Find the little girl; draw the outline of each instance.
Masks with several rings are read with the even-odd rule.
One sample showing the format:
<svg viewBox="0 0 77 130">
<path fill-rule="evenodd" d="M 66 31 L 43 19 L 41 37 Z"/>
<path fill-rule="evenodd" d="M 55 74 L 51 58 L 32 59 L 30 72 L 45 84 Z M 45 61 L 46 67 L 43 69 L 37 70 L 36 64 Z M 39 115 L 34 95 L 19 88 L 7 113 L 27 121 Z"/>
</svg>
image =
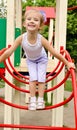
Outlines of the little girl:
<svg viewBox="0 0 77 130">
<path fill-rule="evenodd" d="M 44 109 L 45 105 L 44 100 L 44 92 L 46 76 L 47 63 L 48 61 L 47 55 L 44 48 L 45 48 L 53 55 L 64 63 L 69 68 L 75 68 L 74 64 L 69 62 L 51 46 L 49 44 L 48 40 L 44 38 L 40 33 L 39 35 L 39 31 L 44 23 L 44 18 L 41 12 L 37 10 L 33 9 L 30 10 L 25 12 L 25 19 L 24 26 L 26 29 L 26 33 L 25 33 L 21 35 L 15 40 L 13 45 L 3 53 L 4 54 L 0 56 L 0 62 L 4 61 L 7 58 L 12 54 L 19 45 L 21 45 L 23 48 L 27 58 L 26 59 L 27 64 L 29 72 L 29 76 L 30 76 L 29 80 L 30 92 L 30 98 L 29 107 L 28 105 L 29 110 Z M 36 85 L 38 81 L 38 99 L 36 99 Z"/>
</svg>

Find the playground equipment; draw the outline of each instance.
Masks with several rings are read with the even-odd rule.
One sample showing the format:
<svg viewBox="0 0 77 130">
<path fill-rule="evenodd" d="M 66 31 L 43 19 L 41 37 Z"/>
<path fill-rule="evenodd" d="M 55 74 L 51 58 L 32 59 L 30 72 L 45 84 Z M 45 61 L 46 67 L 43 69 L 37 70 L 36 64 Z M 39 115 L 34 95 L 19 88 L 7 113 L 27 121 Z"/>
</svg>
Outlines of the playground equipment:
<svg viewBox="0 0 77 130">
<path fill-rule="evenodd" d="M 6 35 L 7 42 L 5 43 L 7 43 L 6 47 L 8 48 L 9 43 L 13 43 L 15 36 L 15 25 L 16 23 L 16 28 L 20 28 L 21 30 L 21 18 L 22 20 L 21 11 L 22 13 L 21 4 L 21 0 L 13 0 L 11 1 L 7 0 L 7 6 L 8 4 L 7 13 L 7 28 L 6 32 L 7 36 Z M 63 46 L 65 50 L 66 46 L 66 25 L 67 7 L 67 0 L 65 0 L 65 2 L 61 0 L 56 0 L 56 14 L 55 31 L 55 47 L 58 51 L 60 50 L 60 46 Z M 12 125 L 12 107 L 5 105 L 4 118 L 4 124 L 5 125 L 1 124 L 1 127 L 5 127 L 3 128 L 6 130 L 6 126 L 7 128 L 7 129 L 11 130 L 11 128 L 21 128 L 25 129 L 26 128 L 49 129 L 66 129 L 68 130 L 73 128 L 62 128 L 63 122 L 63 106 L 58 109 L 58 107 L 55 111 L 55 109 L 51 110 L 53 111 L 52 118 L 52 127 L 48 127 L 40 126 L 42 127 L 32 126 L 26 126 L 16 125 Z M 6 71 L 6 77 L 1 77 L 4 78 L 7 83 L 5 85 L 5 101 L 3 101 L 3 99 L 0 100 L 3 102 L 5 102 L 10 105 L 14 105 L 12 106 L 25 109 L 27 109 L 27 106 L 20 106 L 15 104 L 11 104 L 13 96 L 12 93 L 13 89 L 11 88 L 16 88 L 18 91 L 16 91 L 16 98 L 14 99 L 18 100 L 17 102 L 19 102 L 20 95 L 19 94 L 19 90 L 20 91 L 19 87 L 16 86 L 12 84 L 12 78 L 11 78 L 9 73 L 13 74 L 13 71 L 16 71 L 13 65 L 14 56 L 12 55 L 8 61 L 10 61 L 6 63 L 6 60 L 4 64 L 5 65 L 8 71 Z M 56 93 L 53 93 L 53 97 L 55 94 L 55 97 L 53 103 L 54 105 L 56 101 L 57 105 L 58 103 L 63 101 L 64 89 L 64 85 L 60 83 L 63 79 L 64 77 L 64 70 L 63 68 L 61 72 L 58 66 L 61 63 L 56 63 L 58 62 L 55 58 L 54 63 L 54 65 L 57 64 L 57 67 L 54 68 L 56 68 L 55 71 L 56 71 L 58 67 L 59 71 L 60 71 L 59 76 L 58 74 L 54 83 L 62 86 L 58 88 L 60 89 L 55 89 L 56 91 Z M 20 109 L 16 109 L 16 111 L 14 115 L 16 115 L 14 119 L 14 123 L 18 124 L 20 123 L 19 110 Z M 73 83 L 75 85 L 73 85 L 75 89 L 74 90 L 76 89 L 75 78 L 73 70 L 69 71 L 71 72 Z M 47 82 L 52 79 L 51 76 L 49 77 L 47 74 L 47 78 L 48 78 L 46 82 Z M 71 100 L 73 96 L 73 94 L 72 94 L 66 102 L 69 100 Z M 12 66 L 12 71 L 11 73 L 8 67 L 10 65 L 11 68 Z M 23 82 L 27 84 L 28 86 L 28 79 L 25 80 Z M 51 41 L 52 37 L 52 36 L 49 32 L 50 36 L 49 41 Z M 30 91 L 21 89 L 24 92 L 30 93 L 28 92 Z M 51 87 L 50 86 L 48 90 L 45 91 L 50 91 L 51 89 Z M 17 75 L 13 75 L 14 77 L 18 79 L 19 78 L 15 76 Z M 8 80 L 10 76 L 10 82 L 9 84 Z M 76 92 L 74 97 L 76 101 Z M 46 109 L 50 109 L 51 107 L 47 107 Z M 67 78 L 68 76 L 70 74 L 67 74 Z M 75 107 L 75 112 L 76 110 L 76 105 Z M 11 66 L 10 64 L 11 62 L 12 64 Z M 2 76 L 3 76 L 2 72 L 1 75 Z M 77 126 L 76 124 L 76 128 L 77 130 Z M 13 87 L 10 87 L 8 86 L 12 86 Z M 52 109 L 53 108 L 56 106 L 52 107 Z M 61 68 L 63 66 L 62 64 Z M 57 86 L 54 87 L 57 88 Z M 15 12 L 16 10 L 16 14 Z M 50 75 L 50 73 L 48 74 Z M 25 77 L 27 78 L 29 77 Z M 19 80 L 21 80 L 20 78 Z M 59 80 L 59 84 L 58 82 Z M 61 91 L 61 95 L 60 93 Z M 77 120 L 76 118 L 75 120 Z M 60 80 L 61 78 L 61 81 Z M 53 127 L 54 126 L 56 127 Z M 60 127 L 57 127 L 58 126 Z"/>
<path fill-rule="evenodd" d="M 6 47 L 6 28 L 7 24 L 6 26 L 7 22 L 7 19 L 5 18 L 0 18 L 0 49 L 2 49 Z M 14 66 L 16 66 L 20 65 L 21 53 L 21 49 L 22 48 L 18 47 L 15 52 L 14 55 Z M 19 28 L 15 28 L 15 38 L 17 38 L 21 33 L 21 29 Z M 3 69 L 4 67 L 3 63 L 2 62 L 0 65 L 0 71 L 2 67 Z"/>
<path fill-rule="evenodd" d="M 63 85 L 68 78 L 70 74 L 71 75 L 72 81 L 73 92 L 71 94 L 67 99 L 62 102 L 58 103 L 54 105 L 45 107 L 44 111 L 45 110 L 51 109 L 55 108 L 54 109 L 63 105 L 67 103 L 73 99 L 71 98 L 74 98 L 74 102 L 75 118 L 75 126 L 76 124 L 75 128 L 68 128 L 58 127 L 54 126 L 56 127 L 42 126 L 35 126 L 21 125 L 13 124 L 15 125 L 11 124 L 0 124 L 0 127 L 11 128 L 18 128 L 27 129 L 25 128 L 30 129 L 43 129 L 47 130 L 45 129 L 58 130 L 62 129 L 65 130 L 77 130 L 77 104 L 76 106 L 77 99 L 77 95 L 76 90 L 77 92 L 76 80 L 75 73 L 73 69 L 72 68 L 68 71 L 67 72 L 63 80 L 56 85 L 52 87 L 54 88 L 47 89 L 46 88 L 45 93 L 51 91 L 52 91 L 60 87 L 61 87 L 62 83 Z M 14 78 L 20 82 L 22 82 L 26 84 L 29 84 L 29 77 L 24 76 L 22 75 L 18 72 L 16 70 L 13 66 L 10 60 L 10 58 L 8 58 L 8 62 L 13 71 L 10 70 L 7 65 L 6 61 L 4 61 L 4 64 L 7 70 Z M 64 66 L 64 64 L 59 61 L 54 70 L 48 74 L 47 73 L 47 78 L 46 83 L 52 80 L 58 76 L 61 72 Z M 12 83 L 6 79 L 6 77 L 2 74 L 4 73 L 0 73 L 0 77 L 8 84 L 9 84 L 9 86 L 19 91 L 26 92 L 24 93 L 28 93 L 30 92 L 24 89 L 22 89 Z M 0 97 L 0 102 L 1 102 L 12 107 L 18 108 L 19 109 L 28 110 L 28 107 L 26 106 L 24 106 L 12 103 L 1 98 Z M 69 54 L 66 50 L 62 49 L 64 50 L 61 50 L 61 54 L 64 55 L 65 55 L 65 56 L 68 60 L 68 61 L 72 62 L 72 60 Z M 4 51 L 0 51 L 0 56 L 3 52 Z M 48 78 L 50 75 L 54 75 L 52 77 Z M 56 71 L 55 75 L 52 74 Z M 17 76 L 13 73 L 15 72 L 17 75 Z M 20 77 L 20 78 L 18 77 L 19 75 Z M 26 79 L 27 81 L 24 80 Z"/>
</svg>

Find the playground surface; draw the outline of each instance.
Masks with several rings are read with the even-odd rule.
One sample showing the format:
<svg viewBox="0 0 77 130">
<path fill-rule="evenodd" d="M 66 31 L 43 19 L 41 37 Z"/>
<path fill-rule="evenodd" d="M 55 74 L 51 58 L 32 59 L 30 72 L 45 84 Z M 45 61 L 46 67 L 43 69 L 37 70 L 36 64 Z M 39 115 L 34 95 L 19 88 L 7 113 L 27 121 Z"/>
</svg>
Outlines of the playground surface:
<svg viewBox="0 0 77 130">
<path fill-rule="evenodd" d="M 20 110 L 20 124 L 27 125 L 33 125 L 38 126 L 36 125 L 41 126 L 49 126 L 51 125 L 52 111 L 53 110 L 48 110 L 42 111 L 44 110 L 38 111 L 34 111 Z M 69 127 L 73 127 L 75 126 L 74 113 L 74 105 L 73 98 L 64 108 L 64 118 L 63 125 Z M 0 103 L 0 123 L 3 123 L 4 117 L 4 104 Z M 25 96 L 22 92 L 21 94 L 21 104 L 25 105 L 24 96 Z M 0 91 L 0 97 L 4 97 L 4 88 L 1 88 Z M 65 98 L 69 97 L 70 93 L 70 92 L 65 91 Z M 3 128 L 0 128 L 0 130 L 3 130 Z M 5 129 L 7 130 L 7 128 Z M 21 130 L 23 130 L 22 128 Z"/>
</svg>

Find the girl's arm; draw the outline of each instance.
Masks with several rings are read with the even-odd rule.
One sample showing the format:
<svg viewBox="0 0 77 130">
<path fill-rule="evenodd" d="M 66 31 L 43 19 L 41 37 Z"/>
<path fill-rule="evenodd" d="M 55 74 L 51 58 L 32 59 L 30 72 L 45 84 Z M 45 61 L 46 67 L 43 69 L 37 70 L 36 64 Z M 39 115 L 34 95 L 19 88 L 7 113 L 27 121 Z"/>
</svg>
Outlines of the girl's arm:
<svg viewBox="0 0 77 130">
<path fill-rule="evenodd" d="M 61 61 L 66 65 L 67 65 L 68 69 L 70 68 L 74 68 L 75 70 L 75 65 L 67 60 L 59 53 L 50 45 L 49 46 L 49 42 L 43 37 L 42 38 L 42 45 L 54 56 Z"/>
<path fill-rule="evenodd" d="M 16 49 L 21 43 L 22 41 L 22 35 L 20 36 L 16 39 L 11 47 L 6 50 L 5 51 L 0 57 L 0 62 L 2 62 L 10 56 Z"/>
</svg>

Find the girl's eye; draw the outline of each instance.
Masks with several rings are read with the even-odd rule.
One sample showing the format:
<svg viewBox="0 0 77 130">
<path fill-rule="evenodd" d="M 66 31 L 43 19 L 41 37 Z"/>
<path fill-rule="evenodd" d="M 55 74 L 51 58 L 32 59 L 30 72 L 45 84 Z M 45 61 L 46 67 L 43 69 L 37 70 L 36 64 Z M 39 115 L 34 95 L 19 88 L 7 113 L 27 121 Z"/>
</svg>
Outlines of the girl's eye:
<svg viewBox="0 0 77 130">
<path fill-rule="evenodd" d="M 31 20 L 31 18 L 27 18 L 27 20 Z"/>
<path fill-rule="evenodd" d="M 29 17 L 25 19 L 29 20 L 33 19 L 35 21 L 40 21 L 36 18 L 31 18 Z"/>
<path fill-rule="evenodd" d="M 38 19 L 34 19 L 36 21 L 40 21 Z"/>
</svg>

